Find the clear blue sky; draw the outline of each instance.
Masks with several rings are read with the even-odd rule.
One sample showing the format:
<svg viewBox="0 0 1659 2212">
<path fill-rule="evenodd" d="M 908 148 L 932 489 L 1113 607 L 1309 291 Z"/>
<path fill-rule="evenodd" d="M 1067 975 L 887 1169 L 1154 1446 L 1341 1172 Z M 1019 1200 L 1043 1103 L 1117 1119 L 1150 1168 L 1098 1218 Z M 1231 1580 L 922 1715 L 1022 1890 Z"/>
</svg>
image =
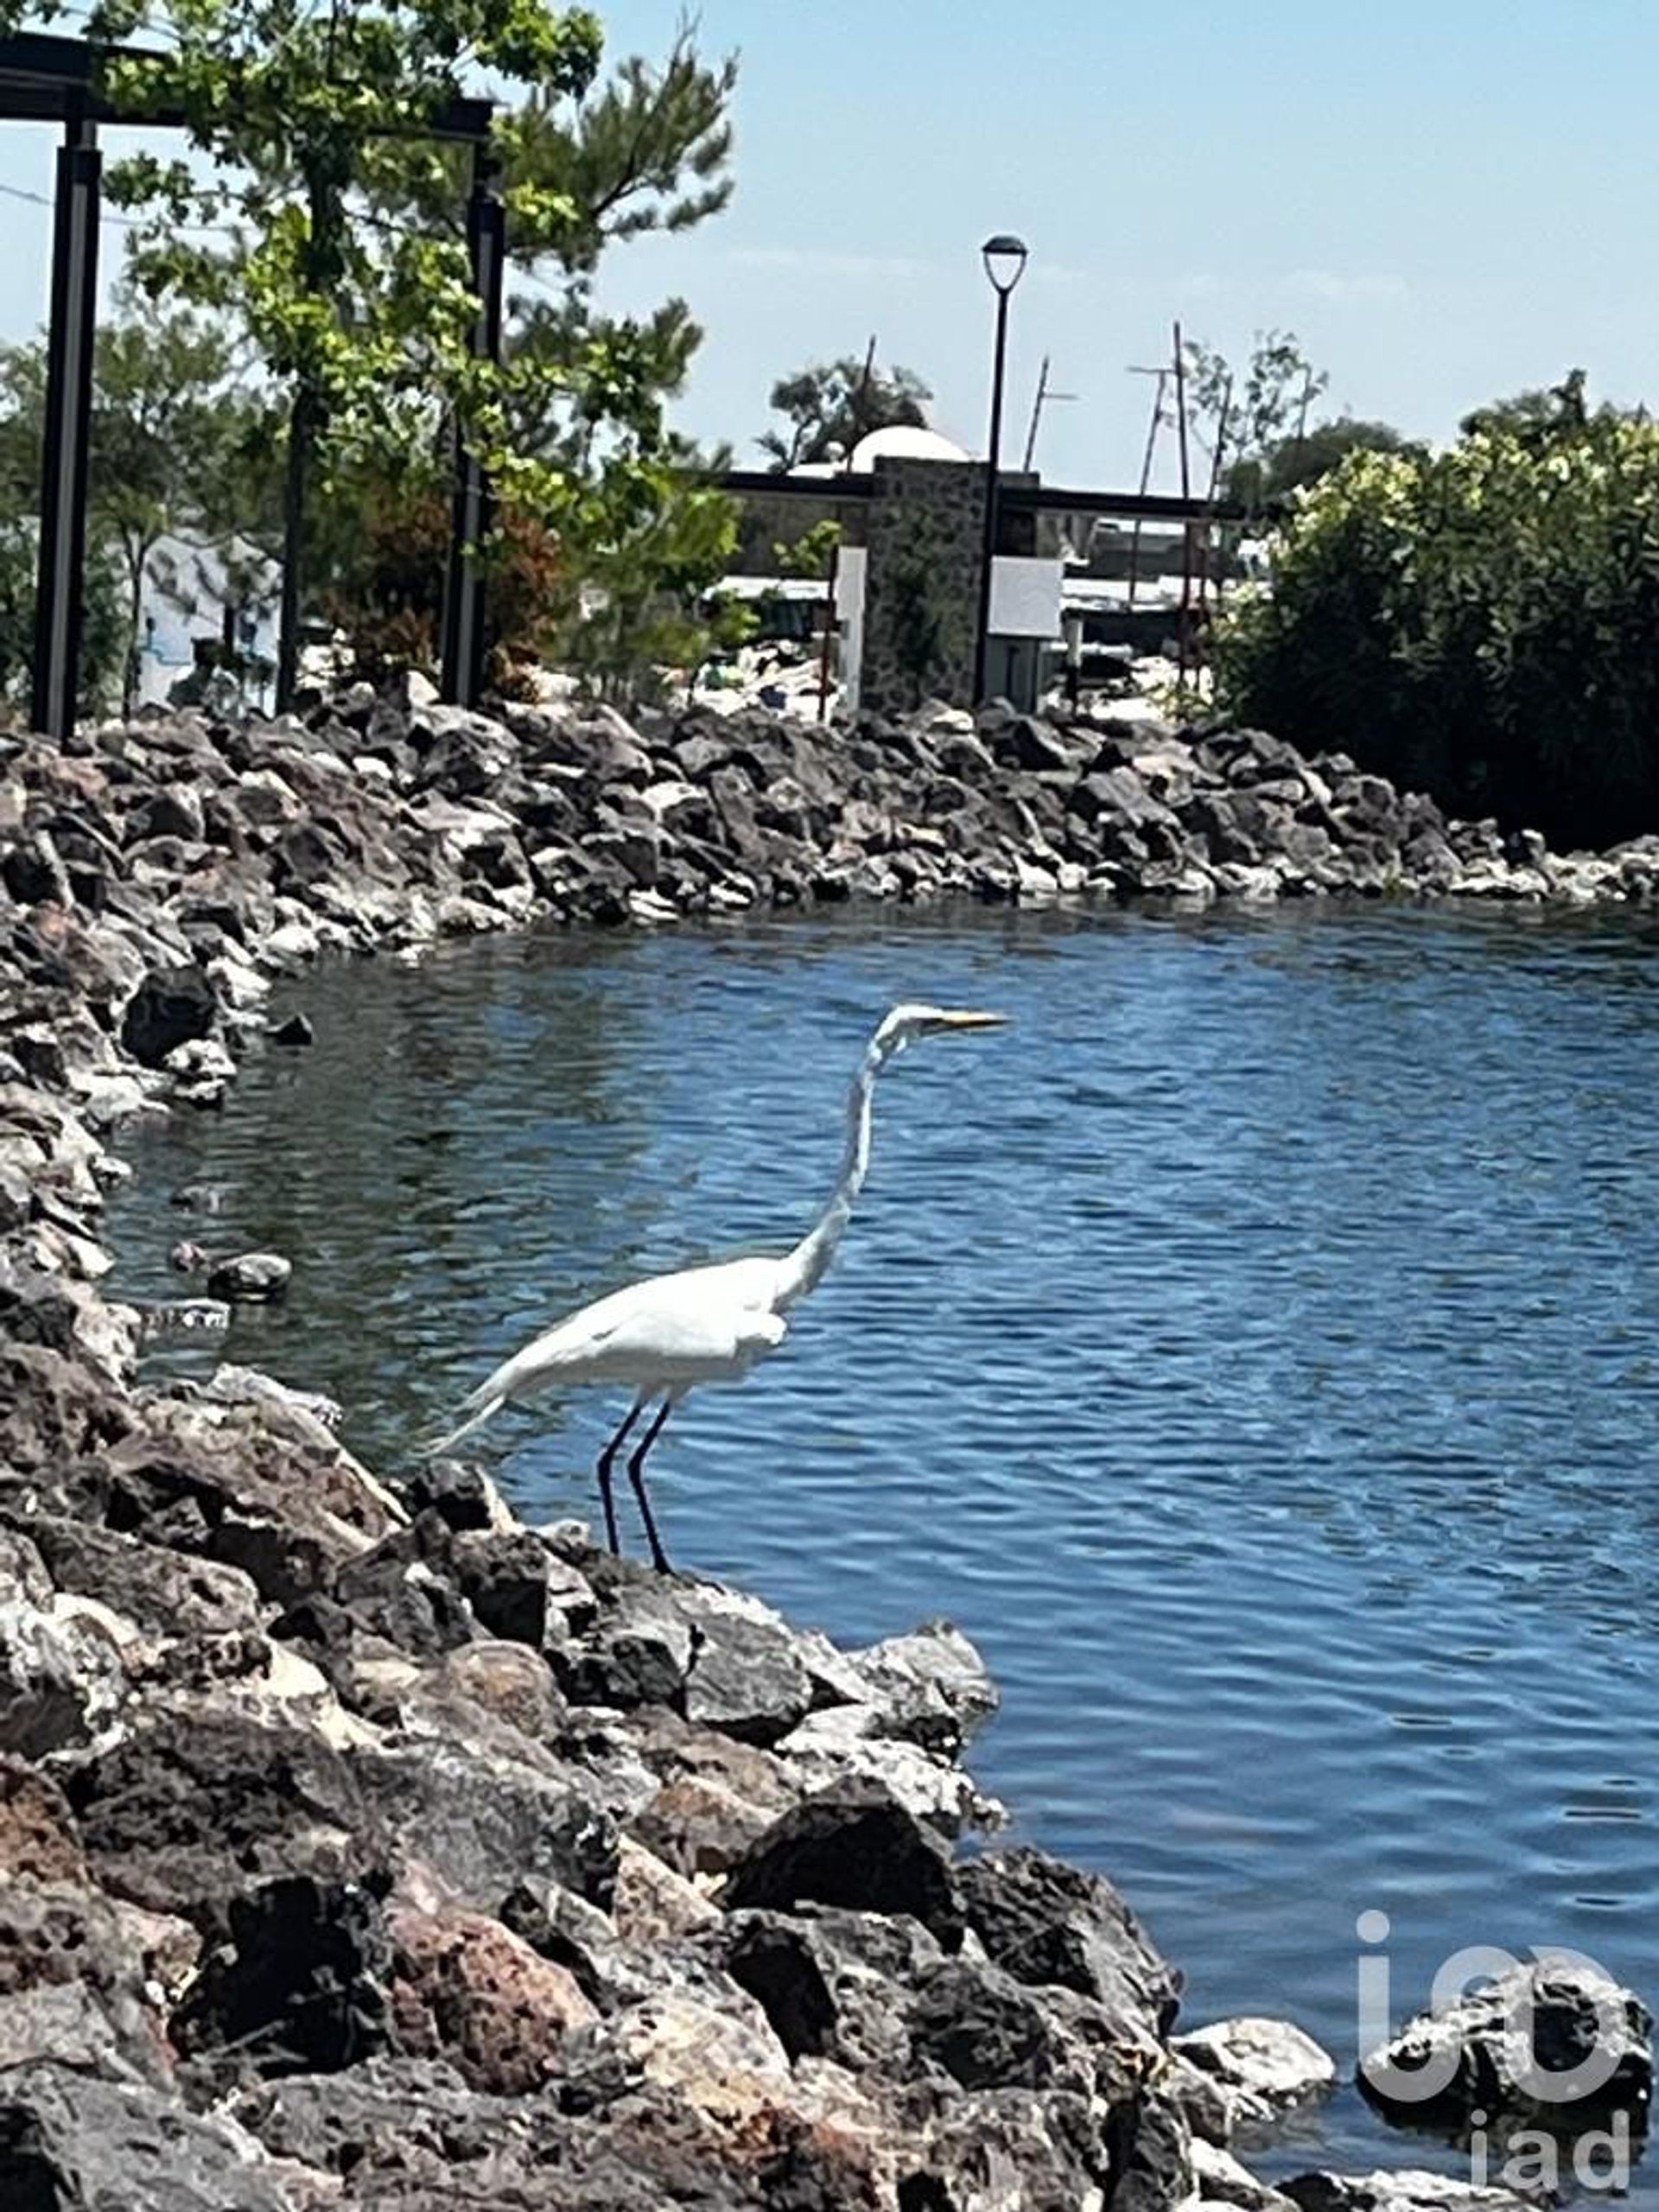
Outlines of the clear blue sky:
<svg viewBox="0 0 1659 2212">
<path fill-rule="evenodd" d="M 738 52 L 736 199 L 728 214 L 684 238 L 640 241 L 615 253 L 603 289 L 611 303 L 644 307 L 677 291 L 709 332 L 680 418 L 696 434 L 728 439 L 751 461 L 773 377 L 808 359 L 861 350 L 869 337 L 934 385 L 939 426 L 977 449 L 985 437 L 991 303 L 976 250 L 988 231 L 1013 228 L 1028 239 L 1033 260 L 1013 304 L 1008 450 L 1017 453 L 1043 353 L 1060 388 L 1082 396 L 1046 414 L 1038 463 L 1052 481 L 1127 484 L 1137 470 L 1151 390 L 1125 367 L 1166 355 L 1171 321 L 1236 356 L 1265 327 L 1293 328 L 1332 380 L 1326 404 L 1443 438 L 1471 405 L 1584 365 L 1595 396 L 1659 401 L 1659 146 L 1652 118 L 1659 71 L 1659 3 L 1643 0 L 1193 0 L 1165 10 L 1152 0 L 703 0 L 697 38 L 707 53 Z M 47 210 L 0 200 L 0 339 L 25 335 L 41 316 L 46 285 Z M 600 8 L 613 54 L 665 52 L 683 11 L 679 0 L 615 0 Z M 52 134 L 18 124 L 0 134 L 0 185 L 50 190 Z"/>
</svg>

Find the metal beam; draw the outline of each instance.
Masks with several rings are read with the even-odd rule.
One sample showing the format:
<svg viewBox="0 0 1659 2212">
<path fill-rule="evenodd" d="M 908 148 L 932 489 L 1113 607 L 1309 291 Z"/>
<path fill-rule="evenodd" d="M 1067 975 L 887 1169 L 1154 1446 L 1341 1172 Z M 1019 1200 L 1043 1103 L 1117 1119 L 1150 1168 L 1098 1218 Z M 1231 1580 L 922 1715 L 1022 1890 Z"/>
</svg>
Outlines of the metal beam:
<svg viewBox="0 0 1659 2212">
<path fill-rule="evenodd" d="M 483 690 L 486 654 L 486 571 L 481 550 L 493 519 L 494 504 L 482 463 L 468 442 L 465 425 L 458 420 L 454 429 L 454 487 L 443 614 L 441 690 L 445 701 L 469 707 L 476 704 Z M 467 226 L 472 284 L 479 305 L 471 335 L 474 357 L 496 363 L 500 359 L 505 233 L 499 159 L 487 144 L 474 143 Z"/>
<path fill-rule="evenodd" d="M 1230 522 L 1261 518 L 1261 513 L 1229 500 L 1210 501 L 1205 498 L 1067 488 L 1005 481 L 999 497 L 1003 509 L 1044 513 L 1084 512 L 1110 517 L 1147 520 Z"/>
<path fill-rule="evenodd" d="M 40 530 L 38 543 L 31 719 L 35 730 L 63 742 L 73 731 L 77 703 L 95 319 L 101 163 L 95 123 L 86 115 L 68 122 L 57 160 Z"/>
<path fill-rule="evenodd" d="M 40 33 L 22 33 L 0 40 L 0 120 L 69 122 L 82 115 L 92 121 L 165 128 L 185 127 L 188 119 L 182 110 L 160 101 L 111 102 L 101 88 L 101 73 L 106 61 L 162 60 L 166 57 L 143 48 Z M 467 140 L 481 139 L 489 132 L 493 106 L 487 99 L 460 96 L 444 100 L 430 115 L 379 135 Z"/>
<path fill-rule="evenodd" d="M 1129 492 L 1049 486 L 1004 471 L 999 483 L 998 506 L 1002 512 L 1084 512 L 1117 518 L 1174 521 L 1210 519 L 1219 522 L 1259 519 L 1274 510 L 1250 511 L 1234 502 Z M 779 496 L 828 505 L 868 501 L 874 492 L 873 475 L 844 474 L 821 477 L 758 470 L 732 470 L 714 479 L 716 487 L 737 498 Z"/>
</svg>

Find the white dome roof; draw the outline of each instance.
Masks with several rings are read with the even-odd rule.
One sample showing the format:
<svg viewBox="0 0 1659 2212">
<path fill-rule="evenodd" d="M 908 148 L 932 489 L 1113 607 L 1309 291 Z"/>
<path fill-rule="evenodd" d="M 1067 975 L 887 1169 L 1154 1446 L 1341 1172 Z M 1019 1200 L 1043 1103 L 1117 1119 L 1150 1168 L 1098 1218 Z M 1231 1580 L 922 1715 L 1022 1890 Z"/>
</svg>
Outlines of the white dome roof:
<svg viewBox="0 0 1659 2212">
<path fill-rule="evenodd" d="M 847 465 L 851 473 L 871 474 L 878 459 L 892 457 L 960 462 L 971 459 L 968 452 L 936 431 L 918 426 L 894 425 L 870 432 L 857 443 Z"/>
</svg>

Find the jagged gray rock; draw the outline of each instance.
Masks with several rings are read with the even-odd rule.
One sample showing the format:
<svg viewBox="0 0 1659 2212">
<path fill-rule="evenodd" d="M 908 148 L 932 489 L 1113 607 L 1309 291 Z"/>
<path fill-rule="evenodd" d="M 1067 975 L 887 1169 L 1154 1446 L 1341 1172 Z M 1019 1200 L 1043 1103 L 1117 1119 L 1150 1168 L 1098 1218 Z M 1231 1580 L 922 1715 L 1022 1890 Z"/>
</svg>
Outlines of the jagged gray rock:
<svg viewBox="0 0 1659 2212">
<path fill-rule="evenodd" d="M 293 1264 L 285 1255 L 269 1252 L 251 1252 L 226 1256 L 212 1262 L 207 1273 L 209 1294 L 233 1303 L 267 1301 L 283 1294 L 292 1276 Z"/>
<path fill-rule="evenodd" d="M 991 1960 L 1024 1983 L 1068 1988 L 1130 2016 L 1149 2015 L 1166 2035 L 1179 2011 L 1181 1981 L 1148 1941 L 1133 1913 L 1110 1883 L 1029 1847 L 988 1851 L 963 1867 L 959 1880 L 969 1923 Z"/>
<path fill-rule="evenodd" d="M 257 2141 L 231 2121 L 193 2116 L 172 2094 L 137 2084 L 105 2081 L 67 2064 L 44 2061 L 0 2071 L 0 2202 L 54 2212 L 97 2212 L 97 2208 L 119 2204 L 125 2212 L 300 2212 L 300 2201 L 278 2178 Z"/>
<path fill-rule="evenodd" d="M 0 1751 L 14 1751 L 33 1759 L 90 1738 L 114 1717 L 125 1684 L 119 1659 L 109 1638 L 73 1618 L 61 1618 L 20 1597 L 0 1602 Z"/>
<path fill-rule="evenodd" d="M 1493 2120 L 1553 2113 L 1576 2105 L 1581 2110 L 1634 2109 L 1645 2113 L 1653 2088 L 1652 2014 L 1638 1997 L 1576 1958 L 1544 1955 L 1511 1968 L 1439 2012 L 1427 2012 L 1414 2018 L 1384 2046 L 1361 2057 L 1358 2083 L 1374 2104 L 1408 2122 L 1462 2124 L 1477 2107 Z"/>
<path fill-rule="evenodd" d="M 810 1904 L 912 1916 L 951 1951 L 959 1946 L 964 1927 L 958 1882 L 944 1848 L 889 1792 L 862 1783 L 810 1797 L 785 1814 L 753 1841 L 730 1868 L 721 1898 L 729 1910 L 767 1906 L 791 1911 Z"/>
<path fill-rule="evenodd" d="M 1201 2077 L 1220 2113 L 1220 2130 L 1214 2139 L 1226 2144 L 1239 2126 L 1258 2126 L 1330 2089 L 1337 2079 L 1336 2062 L 1308 2035 L 1287 2021 L 1245 2016 L 1223 2021 L 1172 2038 L 1171 2052 Z"/>
<path fill-rule="evenodd" d="M 1281 2184 L 1284 2195 L 1303 2212 L 1537 2212 L 1538 2200 L 1498 2186 L 1482 2185 L 1452 2176 L 1421 2169 L 1381 2170 L 1361 2175 L 1315 2172 L 1294 2177 Z"/>
</svg>

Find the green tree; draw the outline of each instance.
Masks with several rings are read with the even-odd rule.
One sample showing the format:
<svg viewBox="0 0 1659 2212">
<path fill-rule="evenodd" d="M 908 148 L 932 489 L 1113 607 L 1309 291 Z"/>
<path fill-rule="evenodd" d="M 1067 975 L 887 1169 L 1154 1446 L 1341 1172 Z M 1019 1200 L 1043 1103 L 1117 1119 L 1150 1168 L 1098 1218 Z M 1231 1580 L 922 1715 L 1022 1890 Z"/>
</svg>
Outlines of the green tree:
<svg viewBox="0 0 1659 2212">
<path fill-rule="evenodd" d="M 1600 844 L 1659 827 L 1659 426 L 1567 403 L 1540 430 L 1539 410 L 1527 407 L 1516 421 L 1495 410 L 1448 452 L 1355 453 L 1297 499 L 1274 539 L 1271 590 L 1231 601 L 1214 637 L 1218 686 L 1225 709 L 1314 750 L 1338 745 L 1377 772 L 1431 791 L 1452 810 L 1536 827 L 1559 842 Z"/>
<path fill-rule="evenodd" d="M 435 181 L 445 175 L 432 130 L 477 74 L 503 80 L 531 94 L 580 95 L 589 85 L 599 57 L 599 28 L 591 16 L 527 0 L 498 11 L 467 0 L 381 0 L 378 7 L 318 9 L 305 0 L 195 0 L 187 11 L 150 0 L 98 0 L 89 21 L 94 35 L 156 30 L 169 42 L 149 59 L 116 63 L 107 73 L 114 96 L 164 101 L 185 118 L 197 162 L 134 157 L 111 171 L 111 194 L 143 213 L 130 263 L 141 286 L 231 315 L 247 329 L 267 370 L 289 398 L 286 506 L 296 556 L 314 454 L 327 479 L 367 453 L 392 466 L 431 452 L 446 418 L 458 422 L 511 495 L 556 501 L 567 487 L 512 448 L 504 397 L 508 372 L 473 354 L 474 313 L 462 245 L 425 224 L 386 219 L 385 183 L 424 159 Z M 532 188 L 508 189 L 508 202 L 541 222 L 550 214 Z"/>
<path fill-rule="evenodd" d="M 9 510 L 0 519 L 0 709 L 16 697 L 28 675 L 32 642 L 35 554 L 34 534 L 21 524 L 14 511 Z"/>
<path fill-rule="evenodd" d="M 664 435 L 658 403 L 678 394 L 702 334 L 679 298 L 642 317 L 613 317 L 594 309 L 592 283 L 607 250 L 649 233 L 678 234 L 723 210 L 731 197 L 729 105 L 737 77 L 734 60 L 706 65 L 683 31 L 660 68 L 628 56 L 594 94 L 574 103 L 544 85 L 498 119 L 496 137 L 511 213 L 506 242 L 512 274 L 534 290 L 512 290 L 506 304 L 505 347 L 511 371 L 501 397 L 515 451 L 562 466 L 590 468 L 603 460 L 607 435 L 619 429 L 652 440 Z M 462 152 L 402 140 L 378 149 L 372 175 L 375 217 L 385 223 L 427 226 L 455 245 L 463 238 L 469 163 Z"/>
<path fill-rule="evenodd" d="M 1219 445 L 1224 461 L 1223 486 L 1230 496 L 1249 499 L 1259 483 L 1267 456 L 1285 446 L 1299 442 L 1306 431 L 1307 410 L 1329 383 L 1327 375 L 1314 369 L 1293 332 L 1258 331 L 1250 357 L 1242 370 L 1236 370 L 1220 353 L 1197 340 L 1185 340 L 1184 350 L 1188 412 L 1212 454 Z"/>
<path fill-rule="evenodd" d="M 850 454 L 861 438 L 874 430 L 895 425 L 925 426 L 931 390 L 913 371 L 897 365 L 886 372 L 853 355 L 832 362 L 810 365 L 773 384 L 768 405 L 785 418 L 785 428 L 765 431 L 757 442 L 779 472 Z"/>
<path fill-rule="evenodd" d="M 28 701 L 33 673 L 37 537 L 32 518 L 10 509 L 0 516 L 0 715 L 22 709 Z M 119 679 L 125 636 L 120 580 L 104 551 L 94 546 L 89 550 L 83 581 L 81 661 L 79 705 L 83 713 L 96 714 L 111 704 Z"/>
<path fill-rule="evenodd" d="M 1254 460 L 1236 461 L 1224 474 L 1228 496 L 1252 508 L 1260 509 L 1329 473 L 1352 451 L 1395 452 L 1423 449 L 1389 423 L 1341 416 L 1309 426 L 1304 433 L 1282 438 Z"/>
<path fill-rule="evenodd" d="M 722 625 L 717 607 L 712 630 L 702 610 L 710 587 L 727 573 L 737 536 L 737 511 L 730 499 L 688 480 L 697 458 L 688 446 L 669 447 L 663 497 L 652 505 L 634 498 L 609 529 L 598 531 L 583 548 L 582 565 L 563 608 L 557 631 L 560 659 L 590 679 L 604 696 L 659 696 L 662 672 L 696 671 L 716 644 Z"/>
<path fill-rule="evenodd" d="M 736 620 L 715 608 L 704 638 L 697 610 L 728 564 L 736 539 L 737 508 L 709 482 L 728 457 L 702 454 L 668 429 L 667 405 L 682 392 L 702 334 L 683 299 L 671 298 L 650 314 L 620 317 L 597 310 L 593 283 L 602 254 L 645 234 L 677 235 L 724 210 L 732 193 L 729 108 L 736 81 L 736 61 L 704 62 L 683 31 L 659 67 L 636 55 L 623 60 L 598 93 L 571 110 L 537 98 L 504 127 L 508 174 L 549 219 L 516 222 L 509 237 L 514 267 L 536 292 L 513 291 L 505 339 L 513 376 L 509 404 L 515 442 L 588 488 L 587 499 L 562 519 L 562 588 L 549 607 L 547 648 L 612 692 L 654 688 L 658 667 L 698 662 Z"/>
<path fill-rule="evenodd" d="M 233 569 L 237 538 L 270 518 L 275 477 L 269 466 L 270 407 L 240 385 L 226 333 L 198 316 L 181 311 L 156 320 L 133 315 L 100 327 L 95 343 L 90 504 L 92 519 L 117 561 L 124 588 L 126 626 L 122 707 L 130 712 L 135 696 L 146 579 L 168 582 L 155 556 L 162 539 L 177 536 L 216 545 Z"/>
<path fill-rule="evenodd" d="M 1530 389 L 1472 410 L 1459 424 L 1462 435 L 1471 436 L 1484 431 L 1508 432 L 1533 452 L 1543 453 L 1563 441 L 1570 442 L 1592 422 L 1603 424 L 1622 420 L 1646 421 L 1646 409 L 1624 410 L 1605 401 L 1592 412 L 1586 399 L 1586 372 L 1576 367 L 1569 371 L 1559 386 Z"/>
<path fill-rule="evenodd" d="M 198 0 L 184 13 L 143 0 L 100 0 L 88 19 L 94 35 L 158 34 L 168 45 L 156 61 L 111 70 L 111 90 L 166 100 L 185 115 L 200 154 L 194 164 L 141 157 L 112 171 L 111 192 L 142 213 L 131 266 L 147 289 L 226 312 L 248 334 L 292 416 L 289 487 L 296 505 L 314 448 L 321 475 L 308 537 L 312 580 L 333 595 L 348 583 L 353 560 L 377 561 L 350 507 L 365 481 L 448 496 L 451 423 L 459 423 L 493 480 L 505 540 L 515 517 L 555 534 L 570 604 L 585 567 L 601 604 L 620 569 L 634 598 L 645 562 L 661 555 L 670 594 L 679 595 L 689 563 L 715 559 L 721 534 L 708 485 L 686 479 L 687 451 L 669 433 L 665 415 L 700 335 L 682 302 L 643 318 L 605 317 L 593 308 L 592 276 L 605 248 L 650 231 L 680 232 L 726 204 L 733 63 L 706 67 L 683 35 L 660 70 L 632 58 L 595 92 L 600 31 L 591 14 L 532 0 L 492 10 L 472 0 L 383 0 L 346 10 L 307 0 Z M 500 366 L 475 359 L 463 229 L 469 152 L 428 135 L 445 105 L 483 79 L 497 90 L 494 142 L 506 206 L 515 283 Z"/>
<path fill-rule="evenodd" d="M 608 246 L 649 234 L 683 232 L 724 210 L 734 188 L 728 172 L 734 143 L 728 112 L 738 75 L 735 58 L 707 65 L 683 29 L 660 67 L 637 55 L 622 60 L 606 85 L 570 112 L 567 103 L 543 85 L 501 123 L 499 131 L 509 189 L 519 203 L 510 247 L 518 265 L 529 268 L 550 255 L 569 276 L 592 276 Z M 458 210 L 453 168 L 448 194 L 452 219 Z"/>
<path fill-rule="evenodd" d="M 775 542 L 772 550 L 777 573 L 783 577 L 820 579 L 828 575 L 842 540 L 842 524 L 833 518 L 824 516 L 809 526 L 791 541 Z"/>
<path fill-rule="evenodd" d="M 184 314 L 157 321 L 128 314 L 99 327 L 95 342 L 87 525 L 89 582 L 84 647 L 90 703 L 102 703 L 118 668 L 123 709 L 133 702 L 145 580 L 158 582 L 155 557 L 159 541 L 175 532 L 206 537 L 233 529 L 237 451 L 249 430 L 249 406 L 232 379 L 229 348 L 220 333 Z M 26 673 L 32 650 L 34 544 L 45 423 L 46 356 L 43 340 L 10 348 L 0 361 L 0 464 L 9 513 L 32 518 L 9 532 L 9 565 L 16 571 L 3 595 L 11 643 L 0 655 L 15 678 Z"/>
<path fill-rule="evenodd" d="M 504 417 L 512 448 L 582 492 L 545 512 L 523 501 L 509 507 L 499 556 L 496 675 L 531 652 L 567 659 L 609 691 L 652 684 L 653 655 L 677 662 L 696 652 L 696 604 L 725 569 L 735 537 L 736 508 L 709 483 L 722 456 L 699 454 L 667 427 L 667 404 L 681 392 L 702 333 L 679 298 L 638 317 L 606 315 L 594 306 L 593 282 L 602 253 L 650 232 L 676 235 L 720 211 L 728 201 L 734 61 L 705 65 L 683 34 L 660 68 L 628 57 L 599 93 L 570 109 L 540 92 L 500 126 L 508 193 L 518 210 L 507 235 L 514 283 L 506 307 Z M 454 156 L 420 155 L 402 147 L 376 170 L 379 207 L 389 219 L 426 221 L 458 238 L 464 223 L 466 170 Z M 442 562 L 421 567 L 429 586 L 418 620 L 405 577 L 401 619 L 404 639 L 436 638 Z M 350 555 L 335 560 L 336 599 L 350 600 Z M 342 503 L 372 519 L 385 503 L 351 495 Z M 383 596 L 385 548 L 377 536 L 369 565 Z M 524 591 L 532 572 L 546 597 L 532 609 Z M 438 474 L 423 479 L 435 497 L 442 490 Z"/>
</svg>

